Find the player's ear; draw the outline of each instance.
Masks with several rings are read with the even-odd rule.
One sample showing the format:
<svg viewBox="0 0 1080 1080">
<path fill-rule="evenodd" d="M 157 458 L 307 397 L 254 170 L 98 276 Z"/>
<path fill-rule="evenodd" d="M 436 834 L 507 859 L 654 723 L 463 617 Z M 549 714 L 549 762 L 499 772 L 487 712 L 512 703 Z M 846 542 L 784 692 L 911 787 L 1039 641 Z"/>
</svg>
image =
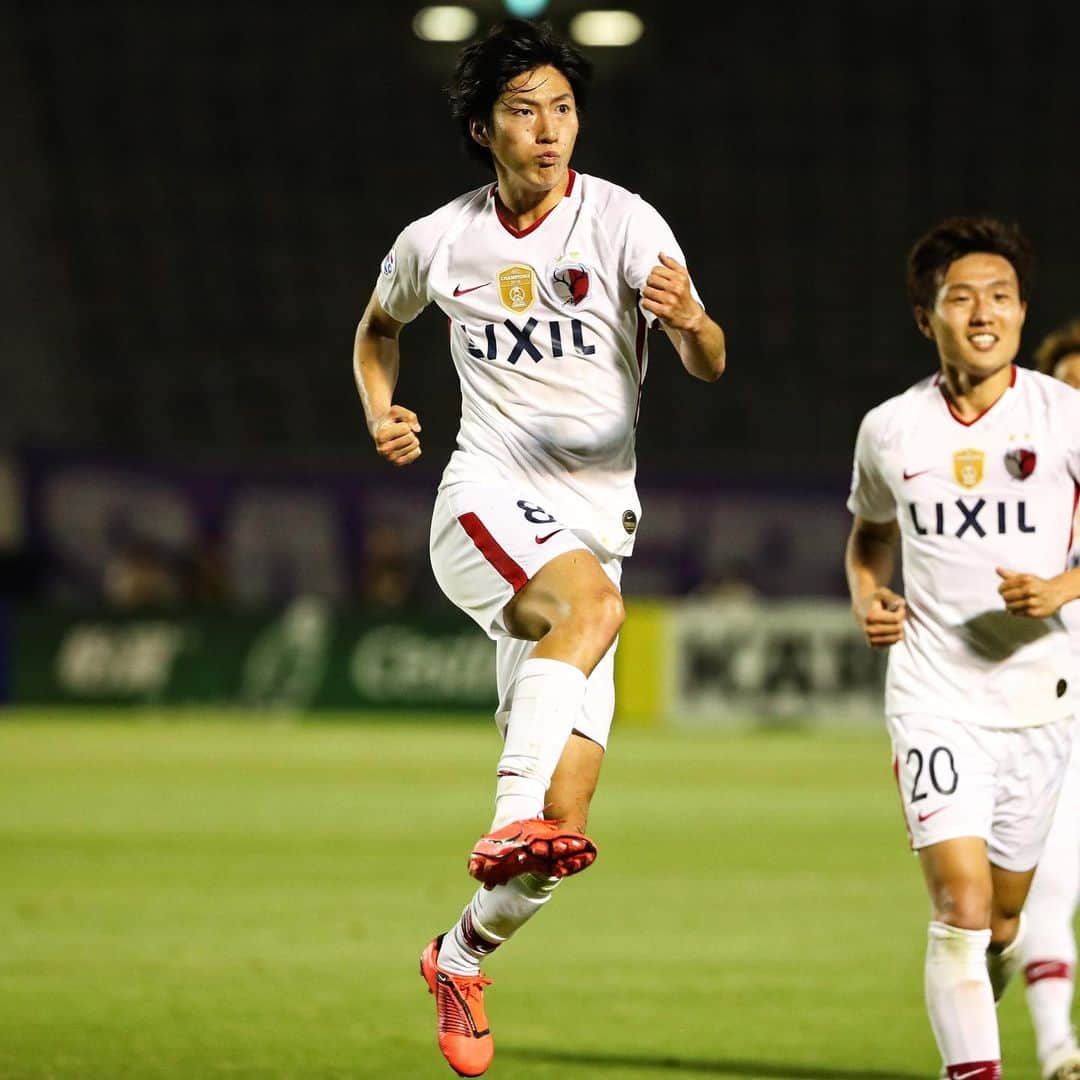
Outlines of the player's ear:
<svg viewBox="0 0 1080 1080">
<path fill-rule="evenodd" d="M 469 123 L 470 136 L 480 145 L 486 147 L 490 146 L 489 140 L 487 135 L 485 122 L 477 118 L 472 118 Z"/>
<path fill-rule="evenodd" d="M 930 340 L 934 340 L 934 336 L 927 310 L 919 305 L 914 308 L 914 317 L 917 325 L 921 333 Z"/>
</svg>

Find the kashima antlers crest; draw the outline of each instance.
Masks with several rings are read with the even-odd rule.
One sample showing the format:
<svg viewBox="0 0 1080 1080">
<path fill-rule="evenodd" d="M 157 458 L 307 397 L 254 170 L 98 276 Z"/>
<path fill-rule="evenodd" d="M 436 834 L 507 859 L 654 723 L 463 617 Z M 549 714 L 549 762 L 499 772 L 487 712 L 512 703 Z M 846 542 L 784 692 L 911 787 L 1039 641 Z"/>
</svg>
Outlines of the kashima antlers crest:
<svg viewBox="0 0 1080 1080">
<path fill-rule="evenodd" d="M 567 306 L 577 306 L 583 302 L 589 294 L 590 284 L 590 276 L 588 268 L 580 262 L 559 262 L 553 269 L 552 280 L 555 293 L 561 303 Z"/>
<path fill-rule="evenodd" d="M 1034 472 L 1036 464 L 1036 454 L 1034 449 L 1029 447 L 1021 447 L 1007 451 L 1004 457 L 1005 467 L 1011 477 L 1020 480 L 1025 480 Z"/>
</svg>

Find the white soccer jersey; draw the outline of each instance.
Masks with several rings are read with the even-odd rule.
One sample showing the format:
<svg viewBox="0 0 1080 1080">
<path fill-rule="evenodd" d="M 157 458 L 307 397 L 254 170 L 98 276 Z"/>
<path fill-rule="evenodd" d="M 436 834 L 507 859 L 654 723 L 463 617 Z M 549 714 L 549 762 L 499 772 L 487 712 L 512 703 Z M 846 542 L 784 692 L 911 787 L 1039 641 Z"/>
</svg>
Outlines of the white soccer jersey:
<svg viewBox="0 0 1080 1080">
<path fill-rule="evenodd" d="M 377 287 L 379 301 L 390 316 L 403 323 L 411 321 L 432 301 L 449 317 L 450 350 L 462 387 L 462 417 L 456 447 L 441 481 L 520 482 L 539 495 L 543 508 L 574 530 L 588 532 L 599 546 L 614 555 L 630 554 L 641 512 L 635 488 L 634 428 L 647 362 L 646 329 L 656 318 L 639 307 L 639 294 L 661 251 L 686 264 L 669 226 L 649 204 L 616 184 L 570 171 L 566 196 L 531 227 L 519 232 L 502 219 L 492 183 L 462 196 L 405 228 L 384 261 Z"/>
<path fill-rule="evenodd" d="M 1014 368 L 1013 383 L 990 409 L 969 423 L 955 415 L 935 375 L 868 412 L 858 433 L 849 510 L 873 523 L 896 519 L 901 530 L 904 588 L 908 611 L 904 640 L 890 647 L 885 706 L 889 716 L 916 713 L 939 715 L 989 727 L 1019 727 L 1048 722 L 1071 712 L 1069 647 L 1060 615 L 1040 621 L 1008 613 L 998 592 L 997 567 L 1049 577 L 1065 571 L 1080 482 L 1080 395 L 1062 383 L 1032 371 Z"/>
</svg>

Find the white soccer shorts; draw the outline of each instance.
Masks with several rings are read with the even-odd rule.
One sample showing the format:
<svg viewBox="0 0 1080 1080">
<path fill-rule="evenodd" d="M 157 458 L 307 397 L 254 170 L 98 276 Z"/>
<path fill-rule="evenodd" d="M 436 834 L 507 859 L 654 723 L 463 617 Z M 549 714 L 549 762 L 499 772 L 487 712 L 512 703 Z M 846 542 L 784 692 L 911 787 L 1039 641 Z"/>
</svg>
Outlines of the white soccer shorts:
<svg viewBox="0 0 1080 1080">
<path fill-rule="evenodd" d="M 990 862 L 1003 869 L 1020 872 L 1032 869 L 1040 858 L 1064 778 L 1073 738 L 1073 719 L 1069 717 L 1039 726 L 1010 729 L 988 728 L 964 724 L 948 718 L 914 714 L 888 718 L 894 768 L 912 847 L 914 851 L 948 839 L 973 836 L 986 840 Z"/>
<path fill-rule="evenodd" d="M 618 587 L 621 579 L 621 558 L 598 551 L 544 508 L 538 496 L 526 489 L 477 483 L 454 483 L 441 488 L 436 497 L 431 526 L 430 551 L 432 570 L 441 590 L 496 642 L 496 663 L 499 704 L 495 719 L 503 735 L 512 704 L 517 672 L 536 644 L 511 637 L 503 620 L 503 608 L 541 568 L 556 557 L 572 550 L 591 550 L 610 580 Z M 583 711 L 574 729 L 606 748 L 614 707 L 614 643 L 588 678 Z"/>
</svg>

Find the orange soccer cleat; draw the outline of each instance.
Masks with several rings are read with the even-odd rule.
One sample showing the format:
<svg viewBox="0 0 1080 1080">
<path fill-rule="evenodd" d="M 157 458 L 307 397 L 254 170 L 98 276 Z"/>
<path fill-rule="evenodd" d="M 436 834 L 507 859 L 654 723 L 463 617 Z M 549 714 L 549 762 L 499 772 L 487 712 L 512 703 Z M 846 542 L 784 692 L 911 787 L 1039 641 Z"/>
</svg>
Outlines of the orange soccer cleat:
<svg viewBox="0 0 1080 1080">
<path fill-rule="evenodd" d="M 468 866 L 469 874 L 488 887 L 503 884 L 515 876 L 525 873 L 561 878 L 580 872 L 592 864 L 597 854 L 596 846 L 587 836 L 567 829 L 559 822 L 536 818 L 516 821 L 482 837 L 475 846 L 470 856 Z"/>
<path fill-rule="evenodd" d="M 438 956 L 444 935 L 439 935 L 424 950 L 420 959 L 420 972 L 436 1000 L 438 1043 L 443 1056 L 458 1075 L 466 1077 L 480 1076 L 487 1070 L 493 1058 L 494 1047 L 484 1008 L 483 996 L 485 987 L 492 981 L 482 976 L 459 976 L 438 969 Z"/>
</svg>

